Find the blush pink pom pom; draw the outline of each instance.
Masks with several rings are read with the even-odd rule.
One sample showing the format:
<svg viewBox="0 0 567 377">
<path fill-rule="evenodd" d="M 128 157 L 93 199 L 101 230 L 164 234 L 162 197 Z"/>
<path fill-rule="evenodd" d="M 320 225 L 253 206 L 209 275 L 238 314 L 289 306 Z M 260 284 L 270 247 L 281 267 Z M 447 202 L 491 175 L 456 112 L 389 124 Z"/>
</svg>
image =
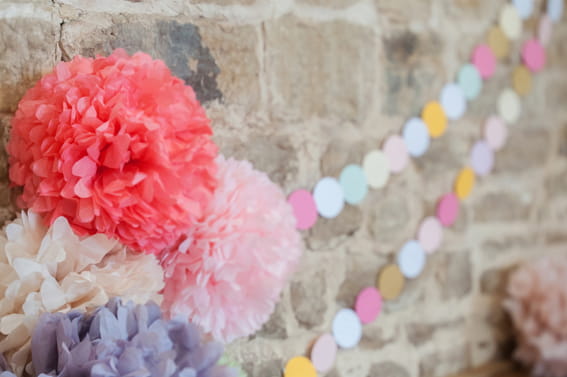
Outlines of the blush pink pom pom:
<svg viewBox="0 0 567 377">
<path fill-rule="evenodd" d="M 59 63 L 53 72 L 43 77 L 21 100 L 12 123 L 11 139 L 7 147 L 10 157 L 10 178 L 15 185 L 23 186 L 23 192 L 19 199 L 20 206 L 30 208 L 51 222 L 63 215 L 80 235 L 100 233 L 117 238 L 135 250 L 156 253 L 175 243 L 182 231 L 200 218 L 215 188 L 215 159 L 217 149 L 209 137 L 212 133 L 209 122 L 192 89 L 170 73 L 165 64 L 141 52 L 129 57 L 123 50 L 118 50 L 108 57 L 86 58 L 78 56 L 69 62 Z"/>
<path fill-rule="evenodd" d="M 295 218 L 283 192 L 263 173 L 254 170 L 250 163 L 219 157 L 217 161 L 218 169 L 218 187 L 202 221 L 195 227 L 190 229 L 177 247 L 164 252 L 161 265 L 165 268 L 165 282 L 163 308 L 172 317 L 183 315 L 217 340 L 228 342 L 238 337 L 250 335 L 261 327 L 268 319 L 273 310 L 283 288 L 301 256 L 302 244 L 300 236 L 296 230 Z"/>
<path fill-rule="evenodd" d="M 532 374 L 536 376 L 555 377 L 562 377 L 567 376 L 567 255 L 546 257 L 531 264 L 527 264 L 521 267 L 512 274 L 508 286 L 508 298 L 505 302 L 505 306 L 511 316 L 518 338 L 518 347 L 515 354 L 516 358 L 525 364 L 532 367 Z"/>
</svg>

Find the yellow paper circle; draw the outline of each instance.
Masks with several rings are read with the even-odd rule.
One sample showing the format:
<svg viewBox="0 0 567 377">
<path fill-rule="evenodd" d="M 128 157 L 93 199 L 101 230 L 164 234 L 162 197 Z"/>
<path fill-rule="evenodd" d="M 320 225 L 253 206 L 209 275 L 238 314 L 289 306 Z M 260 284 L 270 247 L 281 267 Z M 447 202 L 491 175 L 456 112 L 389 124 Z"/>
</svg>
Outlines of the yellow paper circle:
<svg viewBox="0 0 567 377">
<path fill-rule="evenodd" d="M 500 27 L 495 26 L 488 32 L 488 44 L 490 48 L 498 59 L 502 59 L 508 56 L 510 49 L 509 41 L 508 39 Z"/>
<path fill-rule="evenodd" d="M 522 65 L 515 68 L 513 72 L 512 78 L 514 90 L 520 95 L 525 95 L 531 90 L 532 84 L 532 75 L 528 68 Z"/>
<path fill-rule="evenodd" d="M 457 177 L 455 184 L 455 192 L 459 199 L 463 200 L 469 196 L 471 192 L 475 182 L 475 175 L 472 169 L 467 167 L 462 169 Z"/>
<path fill-rule="evenodd" d="M 432 138 L 437 138 L 441 136 L 445 132 L 447 125 L 447 118 L 445 113 L 440 103 L 434 101 L 427 103 L 422 112 L 422 119 L 427 126 L 429 133 Z"/>
<path fill-rule="evenodd" d="M 309 359 L 303 356 L 298 356 L 289 360 L 285 366 L 284 377 L 317 377 L 317 373 L 314 366 Z"/>
<path fill-rule="evenodd" d="M 377 280 L 377 287 L 383 299 L 388 300 L 392 300 L 398 297 L 401 293 L 404 287 L 405 279 L 401 272 L 399 268 L 396 264 L 389 264 L 382 269 L 379 274 Z"/>
</svg>

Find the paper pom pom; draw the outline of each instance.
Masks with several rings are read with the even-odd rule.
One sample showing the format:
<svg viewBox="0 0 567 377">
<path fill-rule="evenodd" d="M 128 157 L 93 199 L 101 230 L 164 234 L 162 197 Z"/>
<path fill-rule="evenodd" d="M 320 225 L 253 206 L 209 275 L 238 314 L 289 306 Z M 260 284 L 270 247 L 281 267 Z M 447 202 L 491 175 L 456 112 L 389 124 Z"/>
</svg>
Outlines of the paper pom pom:
<svg viewBox="0 0 567 377">
<path fill-rule="evenodd" d="M 508 293 L 509 297 L 504 304 L 511 316 L 518 338 L 518 346 L 515 355 L 518 360 L 531 367 L 534 375 L 550 377 L 567 377 L 567 256 L 556 256 L 546 257 L 532 264 L 527 264 L 521 267 L 513 273 L 508 284 Z"/>
<path fill-rule="evenodd" d="M 171 316 L 184 315 L 216 339 L 227 342 L 235 338 L 248 335 L 259 329 L 270 316 L 286 281 L 292 272 L 301 254 L 301 239 L 295 227 L 295 217 L 282 191 L 263 173 L 254 170 L 250 163 L 219 157 L 217 161 L 218 169 L 218 187 L 203 219 L 194 227 L 189 229 L 179 245 L 162 254 L 162 265 L 165 271 L 165 281 L 163 308 Z"/>
<path fill-rule="evenodd" d="M 5 227 L 5 234 L 0 235 L 0 318 L 0 352 L 4 354 L 13 372 L 20 376 L 29 359 L 29 343 L 31 332 L 41 314 L 45 312 L 65 312 L 73 309 L 82 310 L 105 304 L 111 296 L 121 296 L 143 303 L 151 299 L 160 300 L 158 293 L 163 287 L 163 273 L 155 256 L 129 252 L 116 241 L 100 234 L 83 238 L 76 236 L 65 218 L 58 218 L 48 230 L 44 225 L 39 216 L 30 211 Z"/>
<path fill-rule="evenodd" d="M 45 76 L 25 94 L 13 119 L 11 137 L 7 147 L 10 157 L 10 178 L 14 184 L 24 188 L 18 204 L 25 208 L 31 208 L 52 223 L 63 215 L 80 235 L 100 233 L 119 238 L 122 243 L 138 251 L 156 253 L 173 244 L 183 230 L 200 217 L 214 190 L 216 147 L 210 139 L 211 131 L 208 119 L 191 88 L 172 75 L 164 63 L 140 52 L 130 57 L 122 50 L 118 50 L 109 56 L 92 59 L 77 56 L 72 61 L 59 63 L 53 72 Z"/>
<path fill-rule="evenodd" d="M 41 317 L 32 337 L 33 364 L 35 371 L 58 377 L 128 377 L 133 376 L 156 377 L 224 377 L 237 376 L 233 369 L 216 364 L 223 353 L 222 345 L 212 342 L 202 343 L 198 327 L 179 320 L 163 321 L 159 306 L 152 303 L 136 306 L 131 302 L 125 305 L 120 300 L 114 299 L 91 315 L 85 315 L 75 312 L 67 313 L 45 314 Z"/>
</svg>

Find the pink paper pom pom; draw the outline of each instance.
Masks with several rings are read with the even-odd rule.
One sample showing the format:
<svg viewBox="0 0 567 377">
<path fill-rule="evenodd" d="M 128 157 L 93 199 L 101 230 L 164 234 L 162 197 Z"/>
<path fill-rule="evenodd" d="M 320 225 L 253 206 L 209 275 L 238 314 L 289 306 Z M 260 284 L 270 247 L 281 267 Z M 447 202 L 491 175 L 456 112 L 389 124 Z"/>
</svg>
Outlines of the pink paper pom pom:
<svg viewBox="0 0 567 377">
<path fill-rule="evenodd" d="M 167 251 L 162 256 L 162 265 L 165 271 L 165 282 L 163 308 L 172 317 L 183 315 L 217 340 L 228 342 L 238 337 L 250 335 L 261 327 L 268 319 L 288 278 L 294 269 L 301 254 L 302 246 L 300 235 L 296 230 L 295 218 L 283 192 L 264 173 L 255 171 L 249 162 L 218 157 L 217 161 L 218 169 L 218 187 L 202 221 L 188 231 L 178 246 Z"/>
<path fill-rule="evenodd" d="M 210 139 L 212 133 L 209 122 L 192 89 L 173 75 L 163 62 L 140 52 L 129 57 L 124 50 L 116 50 L 111 56 L 93 59 L 77 56 L 72 61 L 59 63 L 53 72 L 43 77 L 21 100 L 12 123 L 11 139 L 7 147 L 10 157 L 10 178 L 15 185 L 23 186 L 23 192 L 19 199 L 19 206 L 31 208 L 51 222 L 63 215 L 80 235 L 100 233 L 117 238 L 135 250 L 156 253 L 173 244 L 184 229 L 200 217 L 215 188 L 215 167 L 216 147 Z"/>
<path fill-rule="evenodd" d="M 517 359 L 532 368 L 533 375 L 551 377 L 567 377 L 567 255 L 542 258 L 535 263 L 523 265 L 513 273 L 508 284 L 508 297 L 504 305 L 510 314 L 517 333 L 518 347 L 515 354 Z"/>
</svg>

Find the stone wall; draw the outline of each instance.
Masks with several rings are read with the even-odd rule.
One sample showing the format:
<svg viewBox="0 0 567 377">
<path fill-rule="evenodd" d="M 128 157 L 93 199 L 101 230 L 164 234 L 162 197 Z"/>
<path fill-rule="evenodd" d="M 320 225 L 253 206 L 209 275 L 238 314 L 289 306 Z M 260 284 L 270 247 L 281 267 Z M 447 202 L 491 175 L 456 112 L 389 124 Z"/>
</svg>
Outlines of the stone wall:
<svg viewBox="0 0 567 377">
<path fill-rule="evenodd" d="M 52 0 L 14 1 L 0 0 L 0 113 L 5 137 L 12 113 L 25 90 L 58 61 L 79 54 L 92 56 L 121 46 L 131 52 L 142 50 L 166 61 L 173 71 L 194 87 L 213 121 L 216 140 L 224 154 L 251 160 L 286 190 L 312 186 L 324 175 L 337 175 L 348 162 L 360 162 L 365 151 L 380 145 L 385 136 L 395 132 L 428 101 L 435 98 L 493 24 L 504 1 L 454 0 Z M 387 304 L 379 320 L 365 327 L 363 340 L 355 350 L 341 351 L 335 369 L 326 376 L 378 377 L 441 376 L 506 355 L 510 350 L 510 330 L 500 306 L 507 271 L 518 261 L 567 250 L 567 195 L 567 43 L 566 22 L 556 28 L 549 52 L 548 69 L 535 80 L 532 93 L 525 99 L 522 120 L 510 130 L 510 142 L 497 156 L 495 173 L 480 181 L 464 205 L 457 225 L 447 232 L 442 249 L 428 259 L 424 275 L 409 284 L 400 300 Z M 414 233 L 422 217 L 433 212 L 436 198 L 450 188 L 459 168 L 466 163 L 469 148 L 480 135 L 482 121 L 493 111 L 499 90 L 509 84 L 511 69 L 517 60 L 517 45 L 512 58 L 499 65 L 496 74 L 462 120 L 452 123 L 446 136 L 433 142 L 430 151 L 381 191 L 372 191 L 360 207 L 348 207 L 336 220 L 322 220 L 305 235 L 306 249 L 302 263 L 268 324 L 258 334 L 230 345 L 229 352 L 254 377 L 277 377 L 288 357 L 304 353 L 315 336 L 329 329 L 332 318 L 339 307 L 351 306 L 359 288 L 374 283 L 377 272 Z M 6 173 L 6 156 L 2 154 L 0 169 L 0 217 L 4 220 L 14 215 Z"/>
</svg>

